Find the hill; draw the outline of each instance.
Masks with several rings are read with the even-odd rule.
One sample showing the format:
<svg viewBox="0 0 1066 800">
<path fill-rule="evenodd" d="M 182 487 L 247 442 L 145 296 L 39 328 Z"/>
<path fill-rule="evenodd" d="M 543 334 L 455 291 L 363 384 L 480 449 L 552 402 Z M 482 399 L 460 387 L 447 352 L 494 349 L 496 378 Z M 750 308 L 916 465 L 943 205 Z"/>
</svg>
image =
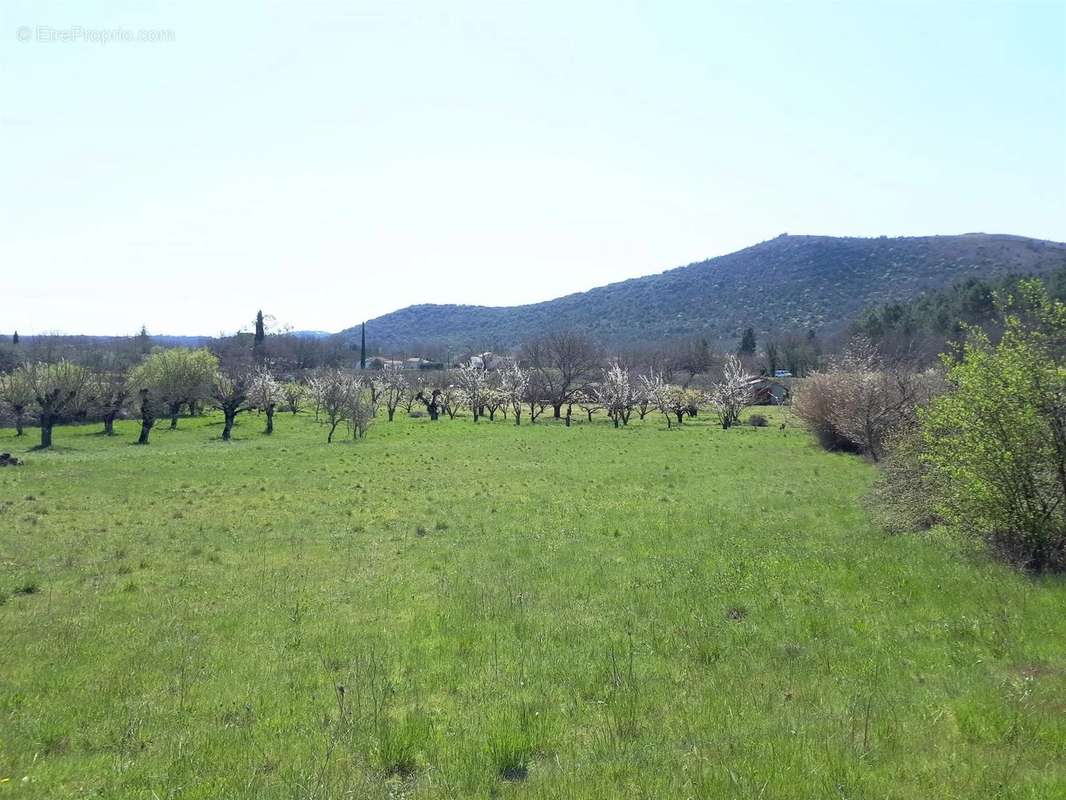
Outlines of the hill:
<svg viewBox="0 0 1066 800">
<path fill-rule="evenodd" d="M 428 341 L 457 348 L 506 347 L 517 345 L 552 327 L 578 328 L 606 342 L 618 344 L 671 337 L 702 336 L 720 343 L 735 340 L 748 325 L 758 332 L 813 328 L 823 334 L 841 330 L 869 307 L 913 298 L 928 290 L 942 289 L 970 277 L 993 279 L 1013 274 L 1045 274 L 1066 265 L 1066 244 L 1009 235 L 972 233 L 954 236 L 853 238 L 783 235 L 731 254 L 535 304 L 507 307 L 424 304 L 411 306 L 367 322 L 368 341 L 376 348 L 397 351 Z M 358 326 L 341 333 L 358 336 Z"/>
</svg>

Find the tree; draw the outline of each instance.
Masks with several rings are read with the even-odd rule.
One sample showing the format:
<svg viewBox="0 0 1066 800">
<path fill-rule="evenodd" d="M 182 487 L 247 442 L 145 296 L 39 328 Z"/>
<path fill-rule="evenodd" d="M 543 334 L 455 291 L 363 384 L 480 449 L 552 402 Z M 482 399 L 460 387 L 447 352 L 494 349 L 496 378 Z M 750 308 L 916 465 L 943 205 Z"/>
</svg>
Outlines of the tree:
<svg viewBox="0 0 1066 800">
<path fill-rule="evenodd" d="M 218 368 L 218 359 L 205 349 L 172 348 L 151 353 L 131 374 L 132 382 L 139 385 L 131 387 L 131 393 L 139 394 L 142 389 L 149 390 L 152 421 L 164 411 L 169 415 L 172 429 L 176 429 L 181 407 L 187 405 L 191 409 L 199 402 L 210 396 L 215 374 Z"/>
<path fill-rule="evenodd" d="M 12 346 L 18 346 L 20 341 L 19 335 L 16 329 L 13 334 L 12 339 Z"/>
<path fill-rule="evenodd" d="M 340 422 L 347 418 L 351 404 L 351 400 L 358 387 L 354 378 L 341 370 L 333 369 L 325 371 L 309 382 L 317 409 L 324 415 L 329 428 L 327 443 L 331 443 L 336 429 Z"/>
<path fill-rule="evenodd" d="M 796 412 L 816 430 L 823 442 L 830 443 L 837 439 L 842 440 L 847 448 L 866 454 L 876 462 L 883 456 L 887 439 L 892 432 L 912 422 L 918 406 L 928 400 L 937 389 L 937 376 L 931 373 L 919 374 L 905 364 L 886 364 L 871 343 L 863 337 L 855 337 L 843 355 L 832 363 L 826 373 L 815 373 L 806 380 L 797 398 Z M 817 414 L 824 414 L 825 420 L 818 419 Z"/>
<path fill-rule="evenodd" d="M 756 351 L 756 340 L 753 328 L 749 327 L 744 331 L 738 347 L 738 355 L 745 356 L 753 356 Z"/>
<path fill-rule="evenodd" d="M 258 369 L 251 377 L 248 393 L 248 402 L 263 411 L 266 416 L 265 434 L 269 435 L 273 433 L 273 419 L 276 407 L 285 400 L 285 396 L 282 384 L 278 383 L 267 369 Z"/>
<path fill-rule="evenodd" d="M 670 369 L 676 374 L 681 372 L 684 376 L 682 386 L 687 388 L 697 375 L 703 374 L 710 370 L 714 362 L 714 357 L 706 340 L 701 338 L 684 344 L 675 351 L 670 363 Z"/>
<path fill-rule="evenodd" d="M 99 417 L 103 423 L 103 433 L 109 436 L 114 435 L 114 421 L 126 406 L 129 396 L 129 388 L 126 374 L 117 370 L 109 370 L 93 374 L 88 388 L 89 404 L 92 414 Z"/>
<path fill-rule="evenodd" d="M 488 374 L 484 367 L 471 364 L 461 365 L 457 371 L 457 378 L 459 386 L 472 410 L 474 423 L 478 421 L 485 403 L 485 394 L 488 389 Z"/>
<path fill-rule="evenodd" d="M 393 422 L 396 409 L 403 403 L 408 394 L 408 382 L 401 368 L 394 366 L 385 366 L 380 377 L 381 398 L 386 408 L 388 422 Z"/>
<path fill-rule="evenodd" d="M 143 325 L 135 338 L 135 347 L 137 352 L 142 355 L 147 355 L 151 349 L 151 337 L 145 325 Z"/>
<path fill-rule="evenodd" d="M 918 412 L 921 429 L 921 459 L 929 466 L 937 504 L 943 516 L 960 530 L 984 540 L 1009 559 L 1033 571 L 1066 569 L 1066 303 L 1052 299 L 1039 281 L 1021 281 L 1016 294 L 1000 302 L 1004 333 L 996 345 L 979 329 L 969 329 L 967 345 L 954 357 L 944 356 L 949 390 Z"/>
<path fill-rule="evenodd" d="M 358 439 L 363 439 L 377 414 L 377 402 L 366 384 L 360 386 L 358 384 L 353 387 L 349 400 L 348 417 L 350 422 L 353 436 Z"/>
<path fill-rule="evenodd" d="M 366 324 L 365 320 L 361 325 L 360 360 L 360 370 L 366 370 Z"/>
<path fill-rule="evenodd" d="M 753 402 L 752 382 L 755 376 L 748 374 L 738 356 L 730 356 L 723 366 L 722 380 L 713 385 L 708 395 L 708 399 L 715 411 L 723 428 L 727 429 L 737 422 L 743 409 Z"/>
<path fill-rule="evenodd" d="M 253 375 L 239 368 L 220 370 L 213 377 L 210 399 L 214 406 L 224 414 L 224 425 L 221 437 L 223 441 L 230 441 L 233 426 L 237 414 L 249 408 L 249 393 L 253 384 Z"/>
<path fill-rule="evenodd" d="M 603 372 L 600 382 L 592 387 L 592 393 L 605 410 L 616 428 L 621 424 L 626 426 L 634 403 L 634 395 L 631 385 L 629 371 L 621 366 L 617 361 L 613 361 Z"/>
<path fill-rule="evenodd" d="M 0 403 L 9 410 L 13 418 L 17 436 L 21 437 L 24 433 L 23 429 L 26 415 L 35 401 L 35 396 L 29 382 L 25 371 L 17 369 L 8 375 L 0 375 Z"/>
<path fill-rule="evenodd" d="M 428 396 L 424 387 L 415 394 L 415 399 L 423 404 L 426 408 L 432 422 L 438 420 L 442 407 L 442 391 L 438 388 L 433 388 Z"/>
<path fill-rule="evenodd" d="M 509 405 L 514 414 L 515 425 L 520 426 L 522 409 L 525 401 L 528 383 L 528 376 L 520 369 L 519 364 L 515 363 L 508 369 L 501 371 L 499 378 L 499 390 L 505 398 L 505 402 Z"/>
<path fill-rule="evenodd" d="M 255 321 L 254 345 L 257 349 L 262 346 L 265 340 L 265 330 L 264 319 L 262 311 L 258 309 Z"/>
<path fill-rule="evenodd" d="M 301 405 L 307 393 L 306 387 L 295 381 L 289 381 L 281 384 L 281 391 L 286 409 L 294 415 L 298 413 Z"/>
<path fill-rule="evenodd" d="M 84 367 L 65 360 L 53 363 L 36 363 L 23 365 L 15 370 L 16 380 L 25 381 L 31 393 L 41 432 L 40 449 L 52 447 L 53 426 L 66 419 L 70 419 L 83 409 L 87 399 L 87 390 L 91 375 Z"/>
<path fill-rule="evenodd" d="M 558 331 L 539 338 L 529 343 L 524 350 L 524 355 L 536 377 L 541 399 L 552 406 L 554 418 L 561 418 L 562 407 L 571 403 L 574 395 L 589 380 L 595 375 L 596 369 L 601 362 L 598 350 L 587 337 L 572 331 Z"/>
</svg>

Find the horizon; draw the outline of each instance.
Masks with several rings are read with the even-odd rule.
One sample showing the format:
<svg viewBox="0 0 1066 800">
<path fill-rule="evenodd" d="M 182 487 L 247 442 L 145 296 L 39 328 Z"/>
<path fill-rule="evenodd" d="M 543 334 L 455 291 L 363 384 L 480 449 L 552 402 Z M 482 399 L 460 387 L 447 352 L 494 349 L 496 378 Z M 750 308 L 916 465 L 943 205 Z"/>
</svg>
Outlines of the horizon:
<svg viewBox="0 0 1066 800">
<path fill-rule="evenodd" d="M 331 3 L 262 12 L 249 4 L 207 9 L 114 4 L 90 13 L 66 0 L 48 6 L 22 1 L 9 4 L 0 38 L 3 149 L 0 169 L 10 190 L 0 202 L 0 257 L 6 265 L 4 329 L 26 335 L 130 336 L 144 324 L 157 336 L 213 336 L 248 328 L 256 307 L 296 330 L 339 331 L 411 305 L 523 306 L 721 256 L 773 239 L 782 231 L 831 230 L 838 237 L 928 236 L 985 231 L 1066 242 L 1066 53 L 1060 45 L 1066 10 L 1063 5 L 909 5 L 724 7 L 477 4 L 460 8 Z"/>
</svg>

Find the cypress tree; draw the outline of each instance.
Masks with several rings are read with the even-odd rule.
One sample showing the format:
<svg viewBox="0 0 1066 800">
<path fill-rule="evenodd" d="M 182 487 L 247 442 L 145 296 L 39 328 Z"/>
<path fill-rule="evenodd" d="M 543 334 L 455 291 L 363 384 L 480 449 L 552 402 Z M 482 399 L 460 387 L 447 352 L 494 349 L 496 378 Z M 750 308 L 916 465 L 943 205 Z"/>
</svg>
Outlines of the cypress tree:
<svg viewBox="0 0 1066 800">
<path fill-rule="evenodd" d="M 366 324 L 364 321 L 361 326 L 361 335 L 360 358 L 360 368 L 365 370 L 366 366 Z"/>
<path fill-rule="evenodd" d="M 265 337 L 265 329 L 262 311 L 260 310 L 256 314 L 255 329 L 255 333 L 254 342 L 257 347 L 264 343 Z"/>
<path fill-rule="evenodd" d="M 19 343 L 19 335 L 17 331 L 15 331 L 12 338 L 12 344 L 16 347 Z"/>
<path fill-rule="evenodd" d="M 751 355 L 755 353 L 756 349 L 756 341 L 753 329 L 749 327 L 744 332 L 738 350 L 739 354 L 747 354 Z"/>
</svg>

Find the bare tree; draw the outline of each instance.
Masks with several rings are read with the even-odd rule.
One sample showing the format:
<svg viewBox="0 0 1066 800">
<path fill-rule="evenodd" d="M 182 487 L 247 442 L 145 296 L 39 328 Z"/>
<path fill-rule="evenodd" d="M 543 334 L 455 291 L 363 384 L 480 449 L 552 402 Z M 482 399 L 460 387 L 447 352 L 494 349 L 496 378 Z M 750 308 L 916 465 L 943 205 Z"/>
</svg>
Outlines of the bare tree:
<svg viewBox="0 0 1066 800">
<path fill-rule="evenodd" d="M 381 399 L 385 403 L 388 421 L 392 423 L 397 408 L 401 405 L 408 394 L 408 385 L 406 377 L 400 368 L 392 366 L 386 366 L 383 370 L 380 380 L 381 386 Z"/>
<path fill-rule="evenodd" d="M 358 387 L 354 378 L 338 369 L 331 369 L 323 372 L 313 380 L 313 396 L 317 407 L 325 417 L 329 428 L 327 443 L 331 443 L 337 426 L 346 418 L 351 406 L 351 400 Z"/>
<path fill-rule="evenodd" d="M 524 350 L 524 357 L 537 377 L 541 398 L 552 406 L 554 418 L 561 418 L 563 406 L 572 403 L 573 396 L 589 380 L 593 377 L 600 362 L 600 353 L 590 340 L 581 334 L 571 331 L 558 331 L 537 339 L 529 343 Z"/>
</svg>

